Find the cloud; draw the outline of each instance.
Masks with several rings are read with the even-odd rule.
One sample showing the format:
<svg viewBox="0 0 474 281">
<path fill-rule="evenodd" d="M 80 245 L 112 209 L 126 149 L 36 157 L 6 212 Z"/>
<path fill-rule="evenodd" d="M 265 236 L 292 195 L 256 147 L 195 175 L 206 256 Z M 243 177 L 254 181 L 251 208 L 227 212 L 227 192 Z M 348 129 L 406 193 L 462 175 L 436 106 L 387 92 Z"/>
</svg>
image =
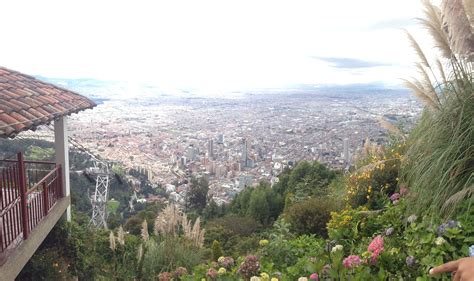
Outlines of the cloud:
<svg viewBox="0 0 474 281">
<path fill-rule="evenodd" d="M 368 61 L 357 59 L 352 58 L 330 57 L 315 57 L 313 56 L 312 58 L 324 61 L 330 64 L 332 67 L 344 69 L 350 69 L 367 68 L 383 66 L 386 66 L 391 65 L 385 63 Z"/>
<path fill-rule="evenodd" d="M 410 18 L 404 17 L 402 18 L 396 18 L 377 22 L 369 26 L 369 30 L 385 29 L 389 28 L 398 29 L 406 28 L 417 24 L 417 20 L 414 18 Z"/>
</svg>

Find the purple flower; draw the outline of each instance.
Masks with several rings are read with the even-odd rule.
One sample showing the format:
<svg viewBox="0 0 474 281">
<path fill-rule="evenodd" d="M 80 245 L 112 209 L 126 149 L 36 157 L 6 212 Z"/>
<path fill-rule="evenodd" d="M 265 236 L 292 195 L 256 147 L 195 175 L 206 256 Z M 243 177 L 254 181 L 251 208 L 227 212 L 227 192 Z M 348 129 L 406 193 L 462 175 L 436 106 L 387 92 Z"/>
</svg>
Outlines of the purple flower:
<svg viewBox="0 0 474 281">
<path fill-rule="evenodd" d="M 406 264 L 409 266 L 413 266 L 415 264 L 416 260 L 413 256 L 408 256 L 406 259 Z"/>
<path fill-rule="evenodd" d="M 437 229 L 437 233 L 440 237 L 441 236 L 445 233 L 447 229 L 456 228 L 460 227 L 460 225 L 458 221 L 451 220 L 446 223 L 441 224 Z"/>
<path fill-rule="evenodd" d="M 459 222 L 457 221 L 451 220 L 447 222 L 448 229 L 449 228 L 455 228 L 459 227 Z"/>
<path fill-rule="evenodd" d="M 400 199 L 400 195 L 399 193 L 395 193 L 390 196 L 390 200 L 393 202 L 394 201 L 398 201 Z"/>
<path fill-rule="evenodd" d="M 241 264 L 237 272 L 247 278 L 250 278 L 251 276 L 258 275 L 258 274 L 260 267 L 258 256 L 250 255 L 245 258 L 245 259 Z"/>
<path fill-rule="evenodd" d="M 445 233 L 446 229 L 446 224 L 440 224 L 442 225 L 438 226 L 437 230 L 437 234 L 440 236 L 441 236 Z"/>
</svg>

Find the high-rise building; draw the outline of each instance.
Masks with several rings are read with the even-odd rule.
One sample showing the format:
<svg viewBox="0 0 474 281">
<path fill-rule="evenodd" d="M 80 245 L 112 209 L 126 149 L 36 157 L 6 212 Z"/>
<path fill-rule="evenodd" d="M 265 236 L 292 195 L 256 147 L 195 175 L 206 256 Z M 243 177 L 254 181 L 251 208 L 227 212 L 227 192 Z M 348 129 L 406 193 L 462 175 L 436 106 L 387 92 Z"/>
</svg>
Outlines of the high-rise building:
<svg viewBox="0 0 474 281">
<path fill-rule="evenodd" d="M 191 145 L 187 148 L 186 153 L 186 157 L 191 161 L 195 161 L 196 159 L 196 152 L 195 148 Z"/>
<path fill-rule="evenodd" d="M 220 144 L 224 144 L 224 135 L 222 134 L 218 134 L 217 139 L 217 143 Z"/>
<path fill-rule="evenodd" d="M 214 153 L 213 140 L 211 139 L 209 139 L 208 144 L 208 156 L 210 159 L 214 159 Z"/>
<path fill-rule="evenodd" d="M 348 138 L 344 138 L 343 143 L 343 158 L 346 164 L 349 163 L 350 158 L 349 151 L 349 140 Z"/>
<path fill-rule="evenodd" d="M 242 159 L 243 165 L 244 167 L 248 167 L 248 143 L 246 139 L 244 137 L 242 145 Z"/>
</svg>

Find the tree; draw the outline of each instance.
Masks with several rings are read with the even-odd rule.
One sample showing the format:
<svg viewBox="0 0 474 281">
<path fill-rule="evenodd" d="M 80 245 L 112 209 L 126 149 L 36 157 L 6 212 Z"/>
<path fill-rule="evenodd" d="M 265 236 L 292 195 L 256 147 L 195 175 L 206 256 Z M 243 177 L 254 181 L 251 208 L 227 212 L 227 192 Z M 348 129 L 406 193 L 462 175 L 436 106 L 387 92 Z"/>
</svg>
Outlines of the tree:
<svg viewBox="0 0 474 281">
<path fill-rule="evenodd" d="M 215 201 L 211 199 L 209 203 L 209 205 L 208 203 L 203 211 L 203 216 L 205 220 L 207 220 L 218 217 L 220 214 L 220 209 L 216 202 Z"/>
<path fill-rule="evenodd" d="M 191 179 L 191 185 L 187 193 L 186 208 L 187 206 L 188 211 L 195 211 L 199 214 L 202 214 L 202 212 L 206 206 L 208 199 L 208 194 L 209 188 L 207 180 L 202 177 L 198 179 L 194 178 Z"/>
<path fill-rule="evenodd" d="M 215 240 L 214 240 L 211 247 L 212 251 L 212 259 L 213 261 L 217 261 L 219 258 L 219 257 L 223 256 L 223 252 L 220 244 L 219 241 Z"/>
<path fill-rule="evenodd" d="M 256 188 L 252 193 L 250 197 L 249 206 L 247 212 L 247 214 L 256 220 L 264 224 L 268 223 L 270 214 L 269 204 L 268 203 L 264 188 Z"/>
</svg>

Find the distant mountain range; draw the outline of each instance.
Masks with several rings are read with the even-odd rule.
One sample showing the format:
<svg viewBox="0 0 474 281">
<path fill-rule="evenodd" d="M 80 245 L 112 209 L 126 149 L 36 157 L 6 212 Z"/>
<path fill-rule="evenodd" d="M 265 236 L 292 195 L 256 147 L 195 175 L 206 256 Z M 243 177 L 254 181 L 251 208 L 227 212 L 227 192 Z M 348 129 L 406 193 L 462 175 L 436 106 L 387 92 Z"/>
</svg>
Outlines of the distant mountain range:
<svg viewBox="0 0 474 281">
<path fill-rule="evenodd" d="M 131 99 L 148 98 L 167 97 L 186 98 L 203 97 L 224 98 L 229 97 L 229 93 L 222 93 L 221 96 L 217 93 L 207 93 L 193 89 L 162 90 L 159 86 L 143 83 L 131 83 L 124 81 L 109 81 L 87 78 L 75 79 L 55 78 L 40 76 L 36 76 L 36 78 L 77 92 L 86 96 L 92 99 L 97 103 L 101 103 L 107 100 L 120 99 Z M 348 84 L 344 85 L 330 84 L 319 85 L 311 84 L 296 84 L 283 88 L 259 88 L 231 91 L 235 95 L 252 95 L 265 93 L 268 94 L 291 93 L 320 94 L 335 96 L 342 98 L 348 98 L 347 94 L 381 93 L 402 94 L 408 94 L 409 91 L 399 86 L 388 86 L 381 83 L 369 83 L 367 84 Z"/>
</svg>

